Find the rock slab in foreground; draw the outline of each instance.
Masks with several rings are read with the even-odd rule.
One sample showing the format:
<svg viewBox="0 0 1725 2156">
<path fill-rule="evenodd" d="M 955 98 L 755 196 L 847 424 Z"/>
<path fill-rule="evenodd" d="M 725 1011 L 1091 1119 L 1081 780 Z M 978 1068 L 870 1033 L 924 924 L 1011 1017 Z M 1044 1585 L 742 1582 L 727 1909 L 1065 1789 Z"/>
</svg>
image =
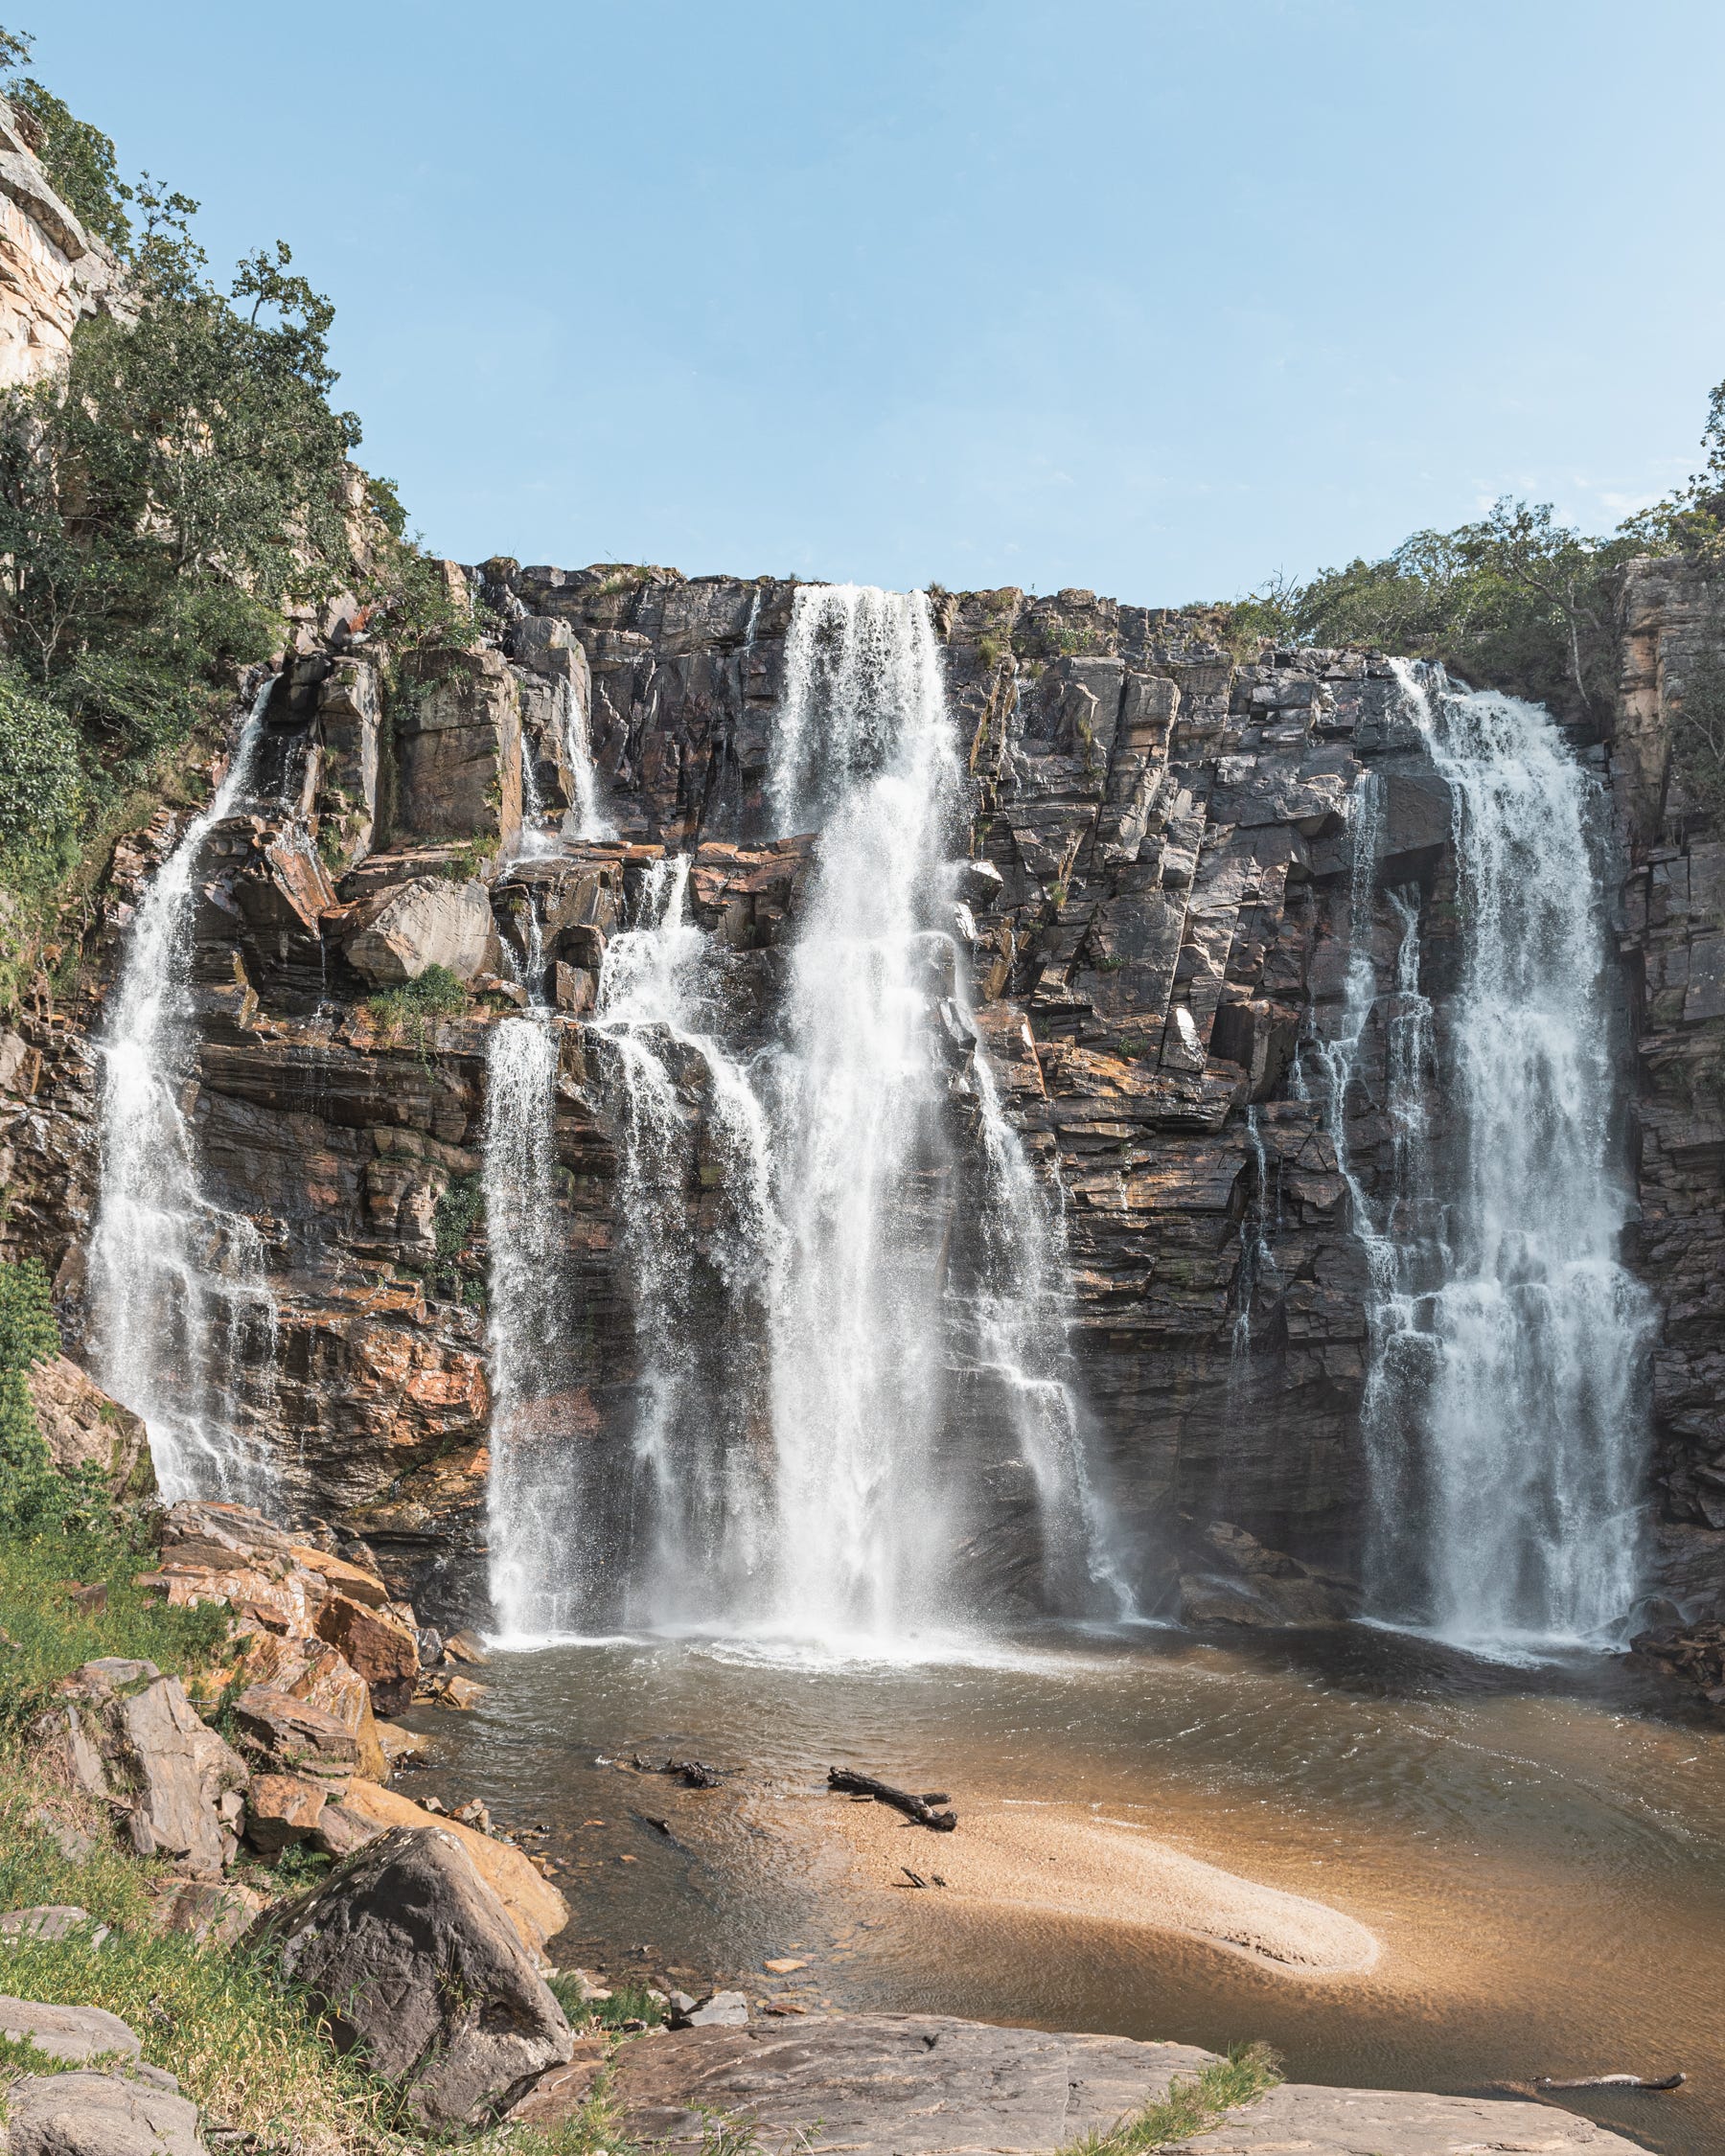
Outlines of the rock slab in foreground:
<svg viewBox="0 0 1725 2156">
<path fill-rule="evenodd" d="M 1484 2152 L 1524 2151 L 1535 2156 L 1633 2156 L 1640 2145 L 1574 2113 L 1537 2102 L 1285 2084 L 1216 2127 L 1172 2145 L 1166 2156 L 1282 2156 L 1295 2149 L 1302 2156 L 1484 2156 Z"/>
<path fill-rule="evenodd" d="M 624 2047 L 616 2062 L 610 2090 L 623 2114 L 622 2139 L 699 2145 L 707 2127 L 702 2112 L 745 2113 L 775 2136 L 809 2137 L 810 2145 L 906 2156 L 972 2149 L 1005 2152 L 1051 2150 L 1164 2095 L 1175 2074 L 1195 2072 L 1214 2055 L 1194 2047 L 1001 2028 L 940 2016 L 881 2015 L 811 2020 L 791 2030 L 759 2027 L 696 2029 Z M 556 2112 L 536 2090 L 513 2116 L 547 2122 L 578 2105 L 587 2082 L 563 2076 Z"/>
<path fill-rule="evenodd" d="M 140 2040 L 126 2023 L 110 2012 L 97 2007 L 57 2005 L 0 1996 L 0 2035 L 13 2042 L 28 2041 L 37 2050 L 59 2059 L 80 2062 L 109 2053 L 134 2059 L 142 2053 Z"/>
<path fill-rule="evenodd" d="M 1163 2097 L 1175 2075 L 1193 2075 L 1215 2055 L 1193 2047 L 1089 2034 L 1057 2034 L 935 2016 L 880 2015 L 810 2020 L 792 2030 L 702 2028 L 625 2047 L 616 2061 L 611 2087 L 625 2141 L 695 2147 L 709 2129 L 708 2113 L 742 2114 L 767 2138 L 869 2156 L 1044 2156 Z M 1542 2104 L 1287 2085 L 1179 2148 L 1203 2156 L 1477 2156 L 1485 2149 L 1540 2151 L 1542 2156 L 1629 2156 L 1634 2145 L 1573 2114 Z M 576 2110 L 598 2070 L 594 2060 L 575 2063 L 548 2076 L 522 2100 L 511 2117 L 547 2125 Z"/>
<path fill-rule="evenodd" d="M 196 2107 L 171 2089 L 138 2079 L 83 2071 L 27 2077 L 12 2087 L 6 2122 L 6 2145 L 12 2156 L 206 2156 L 198 2135 Z"/>
<path fill-rule="evenodd" d="M 430 2127 L 481 2123 L 515 2100 L 542 2073 L 568 2060 L 573 2040 L 565 2019 L 493 1889 L 480 1877 L 456 1836 L 441 1829 L 392 1828 L 309 1894 L 264 1920 L 264 1937 L 277 1945 L 283 1967 L 329 2011 L 334 2037 L 345 2049 L 362 2049 L 372 2068 L 402 2092 L 409 2111 Z"/>
</svg>

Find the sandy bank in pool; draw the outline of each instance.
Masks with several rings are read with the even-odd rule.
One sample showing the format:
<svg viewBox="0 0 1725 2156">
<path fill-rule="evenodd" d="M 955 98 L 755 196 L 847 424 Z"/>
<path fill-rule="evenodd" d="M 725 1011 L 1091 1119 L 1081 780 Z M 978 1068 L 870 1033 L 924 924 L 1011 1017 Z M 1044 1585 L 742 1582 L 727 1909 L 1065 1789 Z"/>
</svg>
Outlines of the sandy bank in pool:
<svg viewBox="0 0 1725 2156">
<path fill-rule="evenodd" d="M 1358 1921 L 1323 1904 L 1252 1881 L 1184 1854 L 1128 1823 L 1065 1808 L 958 1803 L 957 1832 L 939 1835 L 908 1823 L 884 1806 L 833 1797 L 825 1815 L 879 1886 L 908 1888 L 902 1867 L 946 1884 L 929 1891 L 954 1900 L 1006 1911 L 1031 1911 L 1197 1938 L 1291 1978 L 1357 1975 L 1372 1968 L 1381 1951 L 1378 1938 Z"/>
</svg>

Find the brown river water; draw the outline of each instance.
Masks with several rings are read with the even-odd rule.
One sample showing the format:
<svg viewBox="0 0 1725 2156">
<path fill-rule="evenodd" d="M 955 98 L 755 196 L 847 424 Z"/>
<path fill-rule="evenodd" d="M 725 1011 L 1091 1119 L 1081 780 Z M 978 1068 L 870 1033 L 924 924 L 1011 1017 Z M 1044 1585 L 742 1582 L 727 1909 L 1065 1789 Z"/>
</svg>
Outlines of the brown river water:
<svg viewBox="0 0 1725 2156">
<path fill-rule="evenodd" d="M 616 1641 L 496 1653 L 475 1712 L 415 1714 L 435 1739 L 429 1764 L 402 1780 L 406 1795 L 485 1800 L 500 1828 L 535 1826 L 575 1914 L 554 1959 L 620 1978 L 635 1971 L 695 1990 L 722 1978 L 791 2006 L 943 2012 L 1011 2023 L 1224 2045 L 1265 2037 L 1300 2080 L 1501 2094 L 1540 2075 L 1687 2072 L 1690 2085 L 1672 2097 L 1594 2090 L 1564 2100 L 1652 2148 L 1687 2156 L 1725 2151 L 1725 1734 L 1702 1722 L 1681 1694 L 1609 1658 L 1507 1668 L 1389 1633 L 1353 1628 L 1217 1644 L 1174 1632 L 1042 1637 L 1006 1648 L 887 1662 L 828 1658 L 740 1642 Z M 1342 1909 L 1383 1940 L 1382 1958 L 1365 1976 L 1290 1977 L 1184 1935 L 914 1889 L 859 1862 L 824 1780 L 831 1764 L 953 1795 L 962 1837 L 966 1803 L 1124 1822 L 1212 1865 Z M 699 1793 L 613 1762 L 696 1757 L 725 1772 L 720 1789 Z M 906 1826 L 905 1863 L 932 1870 L 944 1839 Z M 776 1978 L 762 1963 L 795 1957 L 808 1966 Z"/>
</svg>

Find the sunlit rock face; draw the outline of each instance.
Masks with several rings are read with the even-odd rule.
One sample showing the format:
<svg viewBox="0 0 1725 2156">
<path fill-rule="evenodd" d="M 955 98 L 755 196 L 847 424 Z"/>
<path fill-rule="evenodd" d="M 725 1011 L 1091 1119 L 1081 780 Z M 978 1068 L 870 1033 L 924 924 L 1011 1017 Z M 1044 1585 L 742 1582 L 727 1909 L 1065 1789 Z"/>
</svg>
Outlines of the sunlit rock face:
<svg viewBox="0 0 1725 2156">
<path fill-rule="evenodd" d="M 187 1212 L 250 1223 L 274 1324 L 219 1373 L 239 1437 L 266 1443 L 287 1503 L 365 1536 L 426 1617 L 486 1614 L 514 1511 L 494 1490 L 493 1395 L 503 1371 L 510 1454 L 539 1521 L 582 1492 L 557 1625 L 634 1609 L 650 1577 L 701 1622 L 707 1568 L 737 1608 L 771 1614 L 784 1479 L 786 1407 L 826 1385 L 818 1311 L 766 1292 L 771 1234 L 748 1213 L 761 1157 L 734 1074 L 773 1117 L 799 1041 L 842 1039 L 845 1003 L 807 963 L 811 920 L 843 926 L 820 864 L 830 800 L 787 794 L 784 739 L 796 588 L 785 582 L 491 564 L 482 574 L 495 642 L 477 654 L 423 654 L 392 700 L 362 640 L 299 655 L 264 704 L 255 773 L 192 863 L 185 1041 L 166 1068 L 196 1186 L 168 1209 L 189 1265 L 228 1262 Z M 1270 652 L 1246 664 L 1203 638 L 1203 623 L 1070 591 L 1047 596 L 929 593 L 923 612 L 939 691 L 939 957 L 905 983 L 930 1086 L 894 1139 L 905 1231 L 854 1249 L 912 1251 L 948 1316 L 905 1341 L 941 1389 L 939 1492 L 962 1496 L 942 1542 L 966 1610 L 1024 1615 L 1049 1606 L 1054 1518 L 978 1329 L 1004 1199 L 988 1167 L 988 1114 L 1020 1152 L 1058 1255 L 1065 1365 L 1115 1566 L 1139 1612 L 1307 1622 L 1357 1608 L 1381 1479 L 1362 1412 L 1382 1311 L 1359 1208 L 1382 1226 L 1395 1193 L 1397 1020 L 1420 998 L 1441 1050 L 1467 978 L 1453 797 L 1392 662 L 1361 653 Z M 1665 799 L 1662 726 L 1698 599 L 1670 583 L 1631 585 L 1621 737 L 1559 739 L 1597 796 L 1600 907 L 1628 872 L 1627 985 L 1601 941 L 1600 1020 L 1636 1121 L 1642 1215 L 1629 1254 L 1654 1292 L 1652 1378 L 1665 1510 L 1661 1561 L 1692 1595 L 1715 1590 L 1711 1297 L 1721 1137 L 1681 1069 L 1709 1041 L 1708 941 L 1722 929 L 1708 850 Z M 100 1335 L 90 1254 L 102 1183 L 103 1031 L 139 903 L 184 829 L 165 817 L 121 849 L 69 998 L 38 1001 L 0 1048 L 12 1171 L 7 1244 L 46 1256 L 74 1341 Z M 468 985 L 460 1008 L 391 1008 L 432 952 Z M 1428 1145 L 1460 1153 L 1459 1094 L 1438 1069 L 1423 1099 Z M 497 1071 L 546 1093 L 513 1135 L 487 1112 Z M 507 1341 L 486 1288 L 551 1297 Z M 798 719 L 816 747 L 836 738 L 829 684 Z M 643 1223 L 688 1262 L 659 1274 L 644 1264 Z M 784 1143 L 769 1131 L 775 1221 L 787 1232 Z M 487 1248 L 487 1176 L 517 1250 Z M 926 876 L 908 928 L 934 933 Z M 1376 818 L 1361 874 L 1360 801 Z M 1417 979 L 1398 976 L 1414 918 Z M 1621 1124 L 1604 1157 L 1631 1172 Z"/>
<path fill-rule="evenodd" d="M 12 107 L 0 99 L 0 390 L 25 386 L 65 367 L 73 331 L 80 317 L 125 302 L 113 256 L 102 242 L 85 233 L 78 218 L 58 195 L 15 126 Z"/>
</svg>

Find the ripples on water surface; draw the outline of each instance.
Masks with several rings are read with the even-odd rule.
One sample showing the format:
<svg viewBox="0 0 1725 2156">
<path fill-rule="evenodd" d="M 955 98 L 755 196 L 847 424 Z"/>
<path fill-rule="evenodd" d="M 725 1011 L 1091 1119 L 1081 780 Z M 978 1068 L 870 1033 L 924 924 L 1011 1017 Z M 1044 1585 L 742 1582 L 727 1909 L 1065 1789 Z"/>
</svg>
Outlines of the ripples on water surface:
<svg viewBox="0 0 1725 2156">
<path fill-rule="evenodd" d="M 406 1783 L 409 1794 L 483 1795 L 501 1825 L 542 1823 L 575 1917 L 555 1947 L 559 1961 L 783 1989 L 809 2006 L 928 2011 L 1220 2045 L 1267 2036 L 1299 2079 L 1479 2091 L 1549 2074 L 1688 2071 L 1691 2086 L 1674 2098 L 1589 2092 L 1576 2106 L 1672 2156 L 1713 2156 L 1725 2146 L 1725 1736 L 1697 1723 L 1682 1699 L 1611 1661 L 1494 1666 L 1397 1634 L 1350 1629 L 1216 1646 L 1175 1633 L 1046 1636 L 1010 1647 L 909 1650 L 888 1662 L 739 1641 L 613 1640 L 498 1653 L 475 1714 L 419 1716 L 438 1739 L 434 1767 Z M 1296 1982 L 1177 1937 L 860 1884 L 823 1784 L 829 1764 L 858 1765 L 916 1789 L 940 1787 L 966 1800 L 1086 1806 L 1141 1825 L 1194 1856 L 1341 1908 L 1380 1934 L 1385 1956 L 1368 1978 Z M 595 1763 L 637 1753 L 653 1760 L 693 1756 L 733 1773 L 711 1794 Z M 812 1966 L 777 1987 L 760 1963 L 801 1949 Z"/>
</svg>

